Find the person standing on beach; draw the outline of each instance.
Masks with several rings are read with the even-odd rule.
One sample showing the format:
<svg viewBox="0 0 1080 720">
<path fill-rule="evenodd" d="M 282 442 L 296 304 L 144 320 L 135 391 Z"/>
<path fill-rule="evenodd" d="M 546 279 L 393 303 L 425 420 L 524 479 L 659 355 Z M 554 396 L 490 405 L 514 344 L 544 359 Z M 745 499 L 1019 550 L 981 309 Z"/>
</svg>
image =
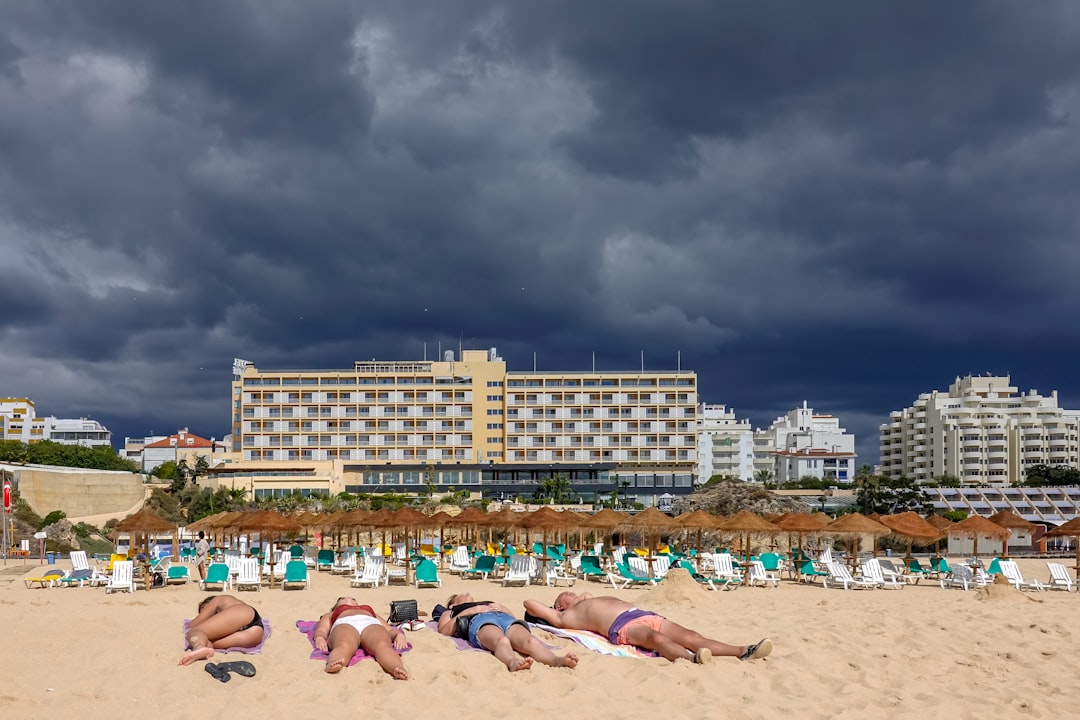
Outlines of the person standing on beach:
<svg viewBox="0 0 1080 720">
<path fill-rule="evenodd" d="M 265 630 L 259 613 L 251 606 L 231 595 L 211 595 L 199 603 L 197 616 L 189 623 L 185 636 L 187 651 L 181 658 L 178 664 L 189 665 L 197 661 L 212 657 L 216 648 L 245 647 L 249 648 L 258 646 L 263 640 Z"/>
<path fill-rule="evenodd" d="M 510 672 L 528 669 L 535 660 L 549 666 L 575 668 L 579 660 L 575 653 L 569 652 L 562 656 L 555 655 L 546 645 L 533 635 L 526 624 L 512 615 L 508 608 L 498 603 L 487 601 L 475 601 L 470 593 L 459 593 L 448 598 L 448 607 L 438 618 L 439 633 L 467 640 L 471 646 L 489 651 L 505 664 Z"/>
<path fill-rule="evenodd" d="M 753 645 L 735 646 L 707 638 L 695 631 L 688 629 L 652 612 L 639 609 L 614 596 L 593 596 L 588 593 L 576 593 L 568 591 L 559 594 L 551 608 L 536 600 L 525 600 L 524 605 L 528 616 L 557 628 L 591 631 L 606 636 L 612 644 L 631 645 L 654 651 L 670 661 L 684 659 L 701 664 L 708 662 L 712 656 L 736 657 L 742 660 L 764 658 L 772 651 L 772 641 L 766 638 Z"/>
<path fill-rule="evenodd" d="M 197 570 L 201 580 L 206 580 L 207 560 L 210 548 L 208 541 L 206 540 L 204 531 L 198 531 L 198 541 L 196 547 L 195 561 L 197 566 Z"/>
<path fill-rule="evenodd" d="M 346 667 L 353 656 L 360 648 L 375 658 L 381 668 L 395 679 L 407 680 L 408 676 L 398 651 L 406 649 L 408 644 L 403 631 L 384 622 L 369 605 L 361 605 L 354 597 L 345 596 L 338 598 L 331 610 L 321 616 L 313 634 L 313 641 L 316 649 L 329 653 L 324 670 L 328 673 L 336 673 Z"/>
</svg>

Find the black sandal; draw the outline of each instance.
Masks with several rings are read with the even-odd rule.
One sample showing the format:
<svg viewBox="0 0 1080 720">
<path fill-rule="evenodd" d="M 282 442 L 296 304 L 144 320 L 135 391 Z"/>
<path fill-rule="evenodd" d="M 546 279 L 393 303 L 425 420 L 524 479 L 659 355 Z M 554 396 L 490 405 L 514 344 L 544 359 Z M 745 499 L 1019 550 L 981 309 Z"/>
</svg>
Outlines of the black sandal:
<svg viewBox="0 0 1080 720">
<path fill-rule="evenodd" d="M 223 683 L 230 681 L 231 677 L 228 672 L 218 665 L 213 663 L 207 663 L 204 667 L 205 671 L 213 677 Z"/>
<path fill-rule="evenodd" d="M 253 677 L 256 673 L 255 667 L 252 663 L 245 661 L 234 661 L 230 662 L 220 663 L 216 665 L 220 670 L 227 673 L 232 672 L 245 677 Z"/>
</svg>

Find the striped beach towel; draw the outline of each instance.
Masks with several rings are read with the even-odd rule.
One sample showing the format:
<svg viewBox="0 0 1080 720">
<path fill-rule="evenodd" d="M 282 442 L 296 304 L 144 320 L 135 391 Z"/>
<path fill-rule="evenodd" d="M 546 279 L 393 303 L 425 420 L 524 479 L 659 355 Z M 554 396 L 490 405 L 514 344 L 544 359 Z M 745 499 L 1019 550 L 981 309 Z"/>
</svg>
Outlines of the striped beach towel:
<svg viewBox="0 0 1080 720">
<path fill-rule="evenodd" d="M 635 646 L 612 644 L 602 635 L 589 631 L 558 628 L 541 623 L 529 623 L 533 627 L 548 632 L 556 636 L 571 640 L 592 651 L 607 655 L 623 657 L 639 657 L 643 658 L 658 657 L 656 652 Z"/>
</svg>

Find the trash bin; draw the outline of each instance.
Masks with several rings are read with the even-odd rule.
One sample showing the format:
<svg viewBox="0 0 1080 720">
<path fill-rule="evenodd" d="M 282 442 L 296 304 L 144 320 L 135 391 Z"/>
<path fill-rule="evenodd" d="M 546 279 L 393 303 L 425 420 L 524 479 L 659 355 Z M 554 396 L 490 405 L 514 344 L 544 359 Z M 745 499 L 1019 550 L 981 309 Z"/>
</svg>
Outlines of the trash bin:
<svg viewBox="0 0 1080 720">
<path fill-rule="evenodd" d="M 886 549 L 886 556 L 888 557 L 892 557 L 892 550 L 890 549 Z"/>
<path fill-rule="evenodd" d="M 56 553 L 52 552 L 48 552 L 46 555 L 48 564 L 55 564 L 56 558 Z"/>
</svg>

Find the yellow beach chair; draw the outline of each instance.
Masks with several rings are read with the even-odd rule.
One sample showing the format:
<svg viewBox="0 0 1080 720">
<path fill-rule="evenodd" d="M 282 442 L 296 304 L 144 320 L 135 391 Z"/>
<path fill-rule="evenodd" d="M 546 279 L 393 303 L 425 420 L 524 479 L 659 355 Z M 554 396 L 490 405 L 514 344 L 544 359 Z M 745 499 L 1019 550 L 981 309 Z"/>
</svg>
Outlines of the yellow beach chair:
<svg viewBox="0 0 1080 720">
<path fill-rule="evenodd" d="M 57 568 L 45 572 L 42 576 L 24 579 L 25 584 L 28 589 L 33 588 L 36 583 L 41 588 L 51 588 L 63 578 L 65 573 Z"/>
</svg>

